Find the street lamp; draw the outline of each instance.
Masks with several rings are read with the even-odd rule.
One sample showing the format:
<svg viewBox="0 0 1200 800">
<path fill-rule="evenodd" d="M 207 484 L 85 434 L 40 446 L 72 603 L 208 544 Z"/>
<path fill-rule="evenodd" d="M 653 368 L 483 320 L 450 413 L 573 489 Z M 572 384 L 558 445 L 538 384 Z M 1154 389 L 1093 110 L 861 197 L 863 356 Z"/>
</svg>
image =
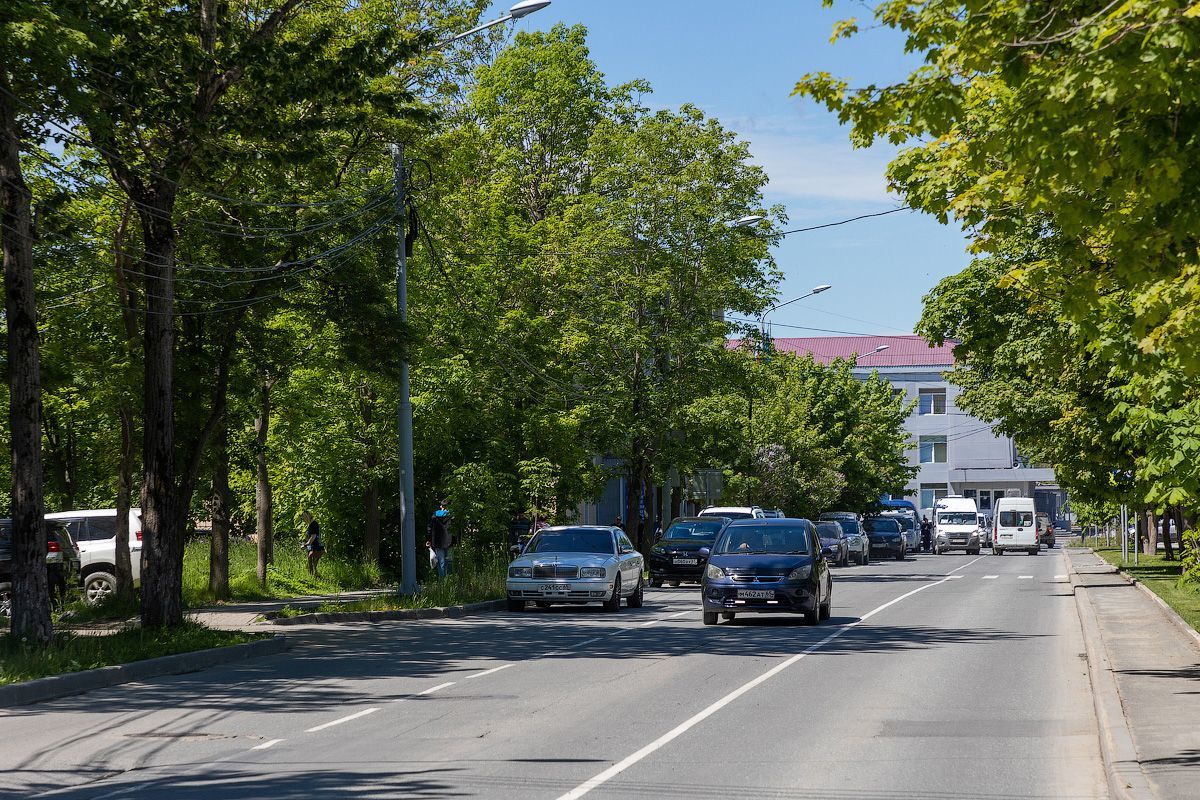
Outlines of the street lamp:
<svg viewBox="0 0 1200 800">
<path fill-rule="evenodd" d="M 723 224 L 729 228 L 742 228 L 752 226 L 762 221 L 766 218 L 764 215 L 756 214 L 748 214 L 734 220 L 728 220 Z"/>
<path fill-rule="evenodd" d="M 401 347 L 400 368 L 400 396 L 398 414 L 399 479 L 401 494 L 401 551 L 402 567 L 400 592 L 408 596 L 417 592 L 416 573 L 416 544 L 413 439 L 413 423 L 408 365 L 407 342 Z M 405 222 L 406 212 L 406 174 L 402 144 L 391 144 L 394 177 L 397 239 L 396 272 L 396 300 L 402 328 L 407 329 L 407 279 Z M 522 0 L 511 7 L 504 16 L 478 26 L 438 44 L 438 48 L 497 25 L 522 18 L 550 5 L 550 0 Z"/>
<path fill-rule="evenodd" d="M 759 316 L 760 332 L 765 341 L 767 336 L 766 323 L 766 318 L 769 314 L 782 307 L 821 293 L 833 287 L 828 284 L 823 284 L 815 287 L 807 294 L 779 303 L 772 305 Z"/>
<path fill-rule="evenodd" d="M 877 346 L 871 353 L 864 354 L 857 357 L 859 360 L 881 352 L 890 348 L 890 345 L 885 344 Z"/>
</svg>

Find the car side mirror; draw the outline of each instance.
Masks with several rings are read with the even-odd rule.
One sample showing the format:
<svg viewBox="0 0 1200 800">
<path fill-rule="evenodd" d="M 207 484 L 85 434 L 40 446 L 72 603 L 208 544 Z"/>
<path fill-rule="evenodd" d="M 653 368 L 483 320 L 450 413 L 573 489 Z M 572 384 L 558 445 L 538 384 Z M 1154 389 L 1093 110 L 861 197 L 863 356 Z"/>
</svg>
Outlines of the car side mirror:
<svg viewBox="0 0 1200 800">
<path fill-rule="evenodd" d="M 708 557 L 711 553 L 711 549 L 708 547 L 701 547 L 698 551 L 699 556 Z"/>
<path fill-rule="evenodd" d="M 515 544 L 510 546 L 509 550 L 511 557 L 515 558 L 521 555 L 523 551 L 522 545 Z"/>
</svg>

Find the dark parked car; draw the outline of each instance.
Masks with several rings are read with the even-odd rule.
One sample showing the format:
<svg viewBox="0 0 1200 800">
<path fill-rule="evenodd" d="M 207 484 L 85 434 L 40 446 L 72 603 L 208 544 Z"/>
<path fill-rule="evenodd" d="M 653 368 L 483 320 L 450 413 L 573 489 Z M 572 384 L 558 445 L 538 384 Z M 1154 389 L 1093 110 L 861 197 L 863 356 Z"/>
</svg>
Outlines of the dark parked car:
<svg viewBox="0 0 1200 800">
<path fill-rule="evenodd" d="M 907 552 L 907 545 L 906 538 L 898 521 L 892 518 L 884 517 L 868 517 L 863 520 L 863 526 L 870 540 L 870 548 L 874 551 L 880 551 L 887 555 L 893 556 L 898 560 L 903 560 Z"/>
<path fill-rule="evenodd" d="M 842 526 L 838 522 L 829 520 L 815 523 L 816 528 L 826 558 L 830 560 L 833 565 L 843 567 L 848 566 L 850 561 L 849 552 L 849 546 Z"/>
<path fill-rule="evenodd" d="M 59 602 L 65 599 L 69 588 L 75 586 L 79 579 L 80 555 L 65 525 L 46 523 L 47 544 L 46 563 L 48 585 L 53 599 Z M 10 519 L 0 519 L 0 616 L 9 616 L 11 611 L 12 554 L 12 524 Z"/>
<path fill-rule="evenodd" d="M 870 559 L 870 547 L 868 537 L 857 514 L 850 512 L 826 512 L 821 515 L 820 520 L 836 522 L 842 527 L 851 557 L 860 565 L 868 564 Z"/>
<path fill-rule="evenodd" d="M 709 551 L 722 527 L 728 522 L 728 518 L 707 516 L 679 518 L 673 520 L 660 540 L 654 545 L 649 554 L 649 586 L 659 588 L 665 581 L 677 584 L 682 581 L 700 582 L 709 556 Z"/>
<path fill-rule="evenodd" d="M 832 578 L 814 524 L 806 519 L 772 519 L 734 520 L 725 527 L 713 546 L 702 584 L 703 624 L 717 624 L 719 613 L 725 620 L 733 620 L 738 613 L 785 613 L 802 614 L 808 624 L 815 624 L 829 617 L 831 608 Z"/>
</svg>

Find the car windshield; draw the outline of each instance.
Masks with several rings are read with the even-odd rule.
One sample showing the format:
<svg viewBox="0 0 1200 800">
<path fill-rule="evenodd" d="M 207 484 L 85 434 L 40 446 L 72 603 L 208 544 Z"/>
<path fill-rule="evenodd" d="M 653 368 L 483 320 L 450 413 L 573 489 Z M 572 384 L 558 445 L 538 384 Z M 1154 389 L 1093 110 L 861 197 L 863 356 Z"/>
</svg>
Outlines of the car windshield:
<svg viewBox="0 0 1200 800">
<path fill-rule="evenodd" d="M 836 522 L 826 522 L 824 523 L 817 523 L 816 527 L 819 537 L 823 540 L 836 540 L 842 537 L 842 529 Z"/>
<path fill-rule="evenodd" d="M 889 517 L 889 518 L 895 520 L 903 530 L 913 530 L 914 524 L 911 518 L 907 516 L 900 516 Z"/>
<path fill-rule="evenodd" d="M 858 524 L 856 520 L 845 518 L 836 520 L 836 521 L 847 535 L 854 535 L 858 534 Z"/>
<path fill-rule="evenodd" d="M 894 519 L 872 518 L 866 518 L 863 523 L 866 531 L 870 533 L 899 533 L 901 530 L 900 523 Z"/>
<path fill-rule="evenodd" d="M 665 534 L 664 539 L 696 539 L 713 540 L 724 524 L 723 520 L 713 520 L 694 520 L 680 521 L 672 523 Z"/>
<path fill-rule="evenodd" d="M 612 533 L 601 530 L 577 529 L 566 529 L 562 530 L 543 530 L 534 537 L 525 552 L 544 553 L 548 552 L 593 553 L 611 555 L 615 552 Z"/>
<path fill-rule="evenodd" d="M 1026 511 L 1001 511 L 999 515 L 999 527 L 1028 527 L 1033 525 L 1033 514 Z"/>
<path fill-rule="evenodd" d="M 751 525 L 733 526 L 728 529 L 717 552 L 733 554 L 759 554 L 770 553 L 807 554 L 809 538 L 806 528 L 802 524 L 790 525 Z"/>
<path fill-rule="evenodd" d="M 973 512 L 946 512 L 938 514 L 938 525 L 969 525 L 973 526 L 977 525 L 977 514 Z"/>
</svg>

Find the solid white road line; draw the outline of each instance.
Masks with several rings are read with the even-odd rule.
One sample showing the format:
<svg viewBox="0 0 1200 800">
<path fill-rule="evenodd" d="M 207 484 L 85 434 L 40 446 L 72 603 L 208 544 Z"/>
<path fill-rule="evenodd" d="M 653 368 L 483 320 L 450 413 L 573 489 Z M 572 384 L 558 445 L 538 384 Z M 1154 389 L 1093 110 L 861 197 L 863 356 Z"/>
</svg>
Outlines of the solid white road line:
<svg viewBox="0 0 1200 800">
<path fill-rule="evenodd" d="M 1053 577 L 1059 580 L 1064 579 L 1065 579 L 1069 576 L 1066 574 L 1057 574 Z"/>
<path fill-rule="evenodd" d="M 465 676 L 463 680 L 467 680 L 482 677 L 496 673 L 500 671 L 514 666 L 514 664 L 507 664 L 490 669 Z"/>
<path fill-rule="evenodd" d="M 419 692 L 417 696 L 423 696 L 432 694 L 442 689 L 455 685 L 455 682 L 446 682 Z"/>
<path fill-rule="evenodd" d="M 956 568 L 945 574 L 949 575 L 957 572 L 973 564 L 982 559 L 988 556 L 979 556 L 971 561 Z"/>
<path fill-rule="evenodd" d="M 587 794 L 675 739 L 746 693 L 847 632 L 880 612 L 913 595 L 951 580 L 947 578 L 914 589 L 870 611 L 855 621 L 837 629 L 821 640 L 784 661 L 716 701 L 703 710 L 644 747 L 561 796 L 557 800 L 575 800 Z"/>
<path fill-rule="evenodd" d="M 350 715 L 307 729 L 303 732 L 310 733 L 320 731 L 373 713 L 379 710 L 378 707 L 372 707 Z"/>
<path fill-rule="evenodd" d="M 992 574 L 994 575 L 988 575 L 982 576 L 983 581 L 984 580 L 989 580 L 998 579 L 998 575 Z"/>
<path fill-rule="evenodd" d="M 272 739 L 251 748 L 251 750 L 266 750 L 281 742 L 285 741 L 285 739 Z"/>
</svg>

